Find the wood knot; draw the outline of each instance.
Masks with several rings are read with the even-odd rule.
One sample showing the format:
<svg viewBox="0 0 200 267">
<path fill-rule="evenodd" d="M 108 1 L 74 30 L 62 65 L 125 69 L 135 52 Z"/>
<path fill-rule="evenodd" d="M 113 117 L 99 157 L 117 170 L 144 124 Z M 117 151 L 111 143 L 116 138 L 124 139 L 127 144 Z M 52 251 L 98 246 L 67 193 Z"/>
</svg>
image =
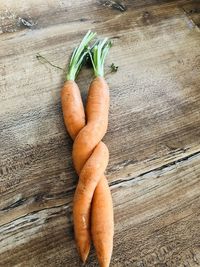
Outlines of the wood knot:
<svg viewBox="0 0 200 267">
<path fill-rule="evenodd" d="M 99 3 L 106 7 L 110 7 L 117 10 L 121 12 L 125 12 L 127 10 L 127 6 L 122 2 L 118 1 L 106 0 L 102 0 L 98 1 L 101 2 Z"/>
<path fill-rule="evenodd" d="M 27 28 L 31 28 L 37 24 L 35 23 L 30 19 L 18 17 L 20 18 L 18 18 L 19 22 L 19 26 L 22 27 Z"/>
<path fill-rule="evenodd" d="M 150 13 L 147 11 L 146 10 L 143 14 L 144 19 L 145 18 L 149 18 L 150 17 Z"/>
<path fill-rule="evenodd" d="M 146 11 L 145 11 L 142 16 L 142 17 L 143 24 L 147 25 L 145 24 L 150 24 L 151 22 L 151 20 L 152 16 L 150 12 Z"/>
</svg>

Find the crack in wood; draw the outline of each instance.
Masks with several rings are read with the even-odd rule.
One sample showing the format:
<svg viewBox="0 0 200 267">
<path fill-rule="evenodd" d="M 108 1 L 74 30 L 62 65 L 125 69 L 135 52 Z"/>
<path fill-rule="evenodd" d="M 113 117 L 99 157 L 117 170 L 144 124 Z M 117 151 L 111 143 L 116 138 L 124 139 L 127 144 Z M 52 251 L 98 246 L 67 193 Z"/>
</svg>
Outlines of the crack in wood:
<svg viewBox="0 0 200 267">
<path fill-rule="evenodd" d="M 14 208 L 19 207 L 19 206 L 24 204 L 27 200 L 26 198 L 22 198 L 20 199 L 8 206 L 1 209 L 0 210 L 1 211 L 7 211 Z"/>
<path fill-rule="evenodd" d="M 37 210 L 30 212 L 16 218 L 11 221 L 4 223 L 0 225 L 0 228 L 5 226 L 9 224 L 18 221 L 16 220 L 20 220 L 27 217 L 28 216 L 34 215 L 39 213 L 43 211 L 47 211 L 53 209 L 62 208 L 61 210 L 61 212 L 63 208 L 66 209 L 70 208 L 72 206 L 68 205 L 71 203 L 67 203 L 67 202 L 65 203 L 60 205 L 47 207 Z"/>
<path fill-rule="evenodd" d="M 165 169 L 173 166 L 177 164 L 177 163 L 181 163 L 188 160 L 192 158 L 200 155 L 200 150 L 189 155 L 173 161 L 158 167 L 142 173 L 135 177 L 135 176 L 128 179 L 121 179 L 114 181 L 110 183 L 109 184 L 109 185 L 111 188 L 119 185 L 120 186 L 125 183 L 128 182 L 135 180 L 137 178 L 145 176 L 148 174 L 154 173 L 156 172 L 165 170 Z"/>
</svg>

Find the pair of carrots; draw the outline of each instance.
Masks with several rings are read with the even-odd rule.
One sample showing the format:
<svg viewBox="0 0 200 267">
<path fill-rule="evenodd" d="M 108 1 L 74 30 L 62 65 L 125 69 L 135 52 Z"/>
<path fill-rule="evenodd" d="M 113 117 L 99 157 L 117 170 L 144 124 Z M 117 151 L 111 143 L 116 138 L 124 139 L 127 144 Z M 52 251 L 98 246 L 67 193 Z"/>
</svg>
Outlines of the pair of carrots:
<svg viewBox="0 0 200 267">
<path fill-rule="evenodd" d="M 71 137 L 74 141 L 72 154 L 74 166 L 79 178 L 74 197 L 73 206 L 73 215 L 75 238 L 78 251 L 83 262 L 85 263 L 90 250 L 91 239 L 93 241 L 96 251 L 99 263 L 101 267 L 109 267 L 113 246 L 114 223 L 113 216 L 113 208 L 111 194 L 107 180 L 104 174 L 109 158 L 109 152 L 105 144 L 101 141 L 107 130 L 108 123 L 109 101 L 109 89 L 104 77 L 104 65 L 105 59 L 111 45 L 108 39 L 99 40 L 89 49 L 89 43 L 95 38 L 95 33 L 88 31 L 82 40 L 79 46 L 74 49 L 69 65 L 65 84 L 61 92 L 61 102 L 66 129 Z M 91 83 L 89 88 L 85 111 L 83 104 L 79 88 L 75 81 L 85 59 L 89 55 L 92 62 L 95 77 Z"/>
</svg>

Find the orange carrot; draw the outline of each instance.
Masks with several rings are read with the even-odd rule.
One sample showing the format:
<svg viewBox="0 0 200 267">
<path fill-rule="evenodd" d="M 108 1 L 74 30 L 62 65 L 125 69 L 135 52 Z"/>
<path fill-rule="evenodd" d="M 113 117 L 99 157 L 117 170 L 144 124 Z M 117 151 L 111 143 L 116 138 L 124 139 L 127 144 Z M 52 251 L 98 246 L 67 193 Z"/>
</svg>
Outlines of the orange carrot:
<svg viewBox="0 0 200 267">
<path fill-rule="evenodd" d="M 81 129 L 85 126 L 85 114 L 83 105 L 80 93 L 78 86 L 75 81 L 75 79 L 81 67 L 83 60 L 87 53 L 87 47 L 90 41 L 94 38 L 95 34 L 90 31 L 89 30 L 83 39 L 78 47 L 75 48 L 70 61 L 67 74 L 66 81 L 63 88 L 61 92 L 61 102 L 64 120 L 65 125 L 68 132 L 72 139 L 74 140 L 77 135 Z M 90 247 L 90 239 L 91 241 L 90 235 L 89 216 L 86 218 L 87 226 L 85 229 L 85 224 L 81 226 L 84 229 L 82 234 L 76 231 L 76 228 L 78 228 L 78 223 L 80 220 L 74 216 L 74 220 L 75 236 L 77 248 L 84 263 L 89 253 Z"/>
<path fill-rule="evenodd" d="M 75 218 L 74 223 L 76 240 L 80 248 L 80 242 L 84 242 L 82 237 L 79 243 L 80 236 L 84 236 L 84 223 L 89 228 L 89 223 L 90 207 L 95 188 L 101 200 L 101 204 L 97 205 L 98 202 L 94 202 L 91 215 L 92 229 L 92 238 L 97 249 L 97 254 L 99 257 L 99 263 L 104 261 L 109 264 L 112 251 L 113 233 L 113 218 L 112 201 L 106 178 L 103 174 L 107 165 L 107 160 L 106 155 L 101 155 L 99 147 L 104 144 L 100 141 L 104 135 L 107 129 L 109 101 L 109 93 L 107 84 L 102 77 L 96 77 L 90 85 L 86 106 L 87 118 L 87 124 L 79 133 L 75 139 L 73 147 L 73 155 L 74 165 L 77 173 L 81 172 L 75 195 L 73 213 Z M 91 165 L 90 170 L 85 176 L 84 183 L 84 189 L 80 195 L 79 190 L 79 185 L 83 183 L 82 171 L 93 156 L 95 156 L 94 163 Z M 97 177 L 97 169 L 103 165 L 104 166 Z M 100 215 L 97 220 L 96 213 L 93 213 L 93 210 L 97 210 Z M 105 228 L 104 233 L 98 233 L 101 227 Z M 104 251 L 102 259 L 101 255 L 101 250 Z M 95 199 L 99 199 L 97 195 Z M 103 179 L 103 182 L 98 182 Z M 109 226 L 106 231 L 106 226 Z"/>
<path fill-rule="evenodd" d="M 91 214 L 92 214 L 91 225 L 92 238 L 93 240 L 96 251 L 100 266 L 103 267 L 108 267 L 110 263 L 113 247 L 114 222 L 113 217 L 113 210 L 112 199 L 110 191 L 107 180 L 103 175 L 95 190 L 93 198 Z"/>
<path fill-rule="evenodd" d="M 112 199 L 108 183 L 103 174 L 95 190 L 93 197 L 91 213 L 91 226 L 92 238 L 96 251 L 99 263 L 101 267 L 108 267 L 110 263 L 112 253 L 113 245 L 114 225 L 113 210 Z M 108 91 L 108 87 L 104 78 L 104 62 L 109 49 L 111 47 L 111 43 L 106 38 L 100 41 L 95 45 L 90 54 L 96 78 L 94 80 L 94 87 L 97 87 L 101 91 Z M 96 105 L 96 110 L 99 106 L 98 110 L 102 115 L 103 119 L 96 119 L 99 123 L 99 127 L 101 127 L 102 134 L 107 130 L 108 116 L 108 102 L 105 96 L 103 107 L 103 101 L 99 101 L 98 105 Z M 87 117 L 91 111 L 90 109 L 86 107 Z M 89 93 L 90 96 L 90 90 Z"/>
<path fill-rule="evenodd" d="M 69 81 L 66 81 L 63 88 L 61 92 L 61 103 L 63 114 L 65 124 L 68 131 L 73 141 L 81 129 L 85 126 L 85 114 L 79 88 L 75 81 L 71 80 L 67 80 Z"/>
<path fill-rule="evenodd" d="M 87 258 L 90 247 L 90 212 L 91 214 L 92 238 L 93 239 L 99 261 L 101 267 L 108 267 L 112 253 L 113 233 L 113 218 L 112 199 L 106 178 L 103 174 L 107 165 L 109 155 L 107 147 L 101 141 L 107 129 L 108 120 L 109 98 L 109 92 L 107 84 L 101 74 L 97 76 L 91 84 L 88 95 L 86 108 L 87 122 L 85 127 L 85 118 L 83 106 L 78 88 L 74 81 L 75 77 L 71 77 L 69 67 L 69 72 L 67 77 L 68 81 L 65 84 L 61 94 L 62 108 L 66 127 L 72 139 L 75 139 L 73 149 L 73 158 L 75 169 L 79 175 L 79 179 L 74 198 L 73 210 L 75 237 L 78 250 L 84 263 Z M 102 51 L 108 50 L 109 46 L 107 42 L 103 41 L 98 44 L 100 47 L 99 51 L 104 59 L 101 64 L 104 63 L 106 53 Z M 103 72 L 103 65 L 97 65 L 98 74 Z M 76 52 L 79 48 L 72 54 L 76 56 Z M 97 62 L 93 62 L 94 66 Z M 81 69 L 78 66 L 77 70 Z M 91 208 L 91 201 L 92 203 L 92 211 Z"/>
</svg>

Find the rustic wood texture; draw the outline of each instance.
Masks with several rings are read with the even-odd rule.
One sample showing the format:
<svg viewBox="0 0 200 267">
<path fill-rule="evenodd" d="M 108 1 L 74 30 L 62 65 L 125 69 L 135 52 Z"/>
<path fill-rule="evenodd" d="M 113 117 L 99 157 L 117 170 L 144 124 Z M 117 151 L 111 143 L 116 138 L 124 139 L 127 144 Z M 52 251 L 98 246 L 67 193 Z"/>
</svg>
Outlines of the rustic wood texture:
<svg viewBox="0 0 200 267">
<path fill-rule="evenodd" d="M 104 140 L 110 151 L 110 159 L 107 174 L 114 202 L 115 222 L 114 248 L 111 267 L 193 267 L 200 266 L 200 29 L 200 5 L 199 1 L 129 0 L 124 1 L 98 0 L 50 0 L 46 1 L 38 0 L 1 0 L 0 8 L 0 163 L 0 266 L 5 267 L 64 267 L 81 266 L 74 243 L 72 220 L 72 200 L 77 180 L 72 164 L 71 155 L 72 143 L 64 128 L 60 102 L 60 92 L 64 79 L 63 71 L 41 63 L 35 57 L 39 53 L 58 66 L 65 68 L 71 51 L 88 29 L 96 31 L 101 35 L 112 38 L 114 45 L 107 60 L 106 77 L 110 86 L 111 98 L 109 128 Z M 84 100 L 92 75 L 91 70 L 84 69 L 77 80 Z M 98 266 L 93 248 L 86 266 Z M 109 73 L 109 65 L 113 62 L 120 67 L 116 74 Z"/>
</svg>

